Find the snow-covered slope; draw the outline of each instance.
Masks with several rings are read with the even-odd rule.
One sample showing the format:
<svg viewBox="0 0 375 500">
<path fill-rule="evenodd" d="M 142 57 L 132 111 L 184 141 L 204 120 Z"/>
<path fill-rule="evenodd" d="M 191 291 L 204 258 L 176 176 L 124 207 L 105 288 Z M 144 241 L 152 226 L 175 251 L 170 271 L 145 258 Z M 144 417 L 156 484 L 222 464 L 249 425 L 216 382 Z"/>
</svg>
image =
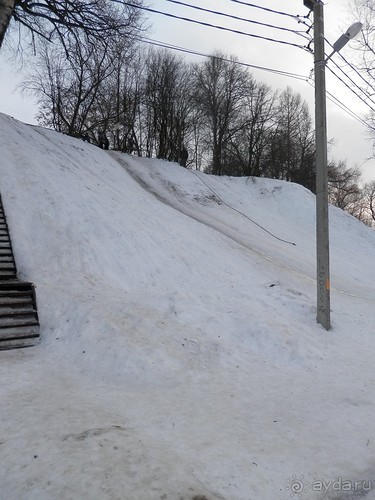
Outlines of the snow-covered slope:
<svg viewBox="0 0 375 500">
<path fill-rule="evenodd" d="M 0 115 L 0 187 L 20 276 L 36 284 L 42 343 L 28 350 L 1 352 L 0 499 L 185 499 L 281 499 L 300 494 L 309 498 L 347 498 L 359 493 L 375 499 L 374 430 L 375 391 L 373 370 L 375 310 L 375 233 L 340 210 L 331 208 L 332 310 L 333 330 L 327 333 L 315 321 L 315 197 L 302 187 L 275 180 L 220 178 L 195 173 L 171 163 L 102 151 L 95 146 Z"/>
</svg>

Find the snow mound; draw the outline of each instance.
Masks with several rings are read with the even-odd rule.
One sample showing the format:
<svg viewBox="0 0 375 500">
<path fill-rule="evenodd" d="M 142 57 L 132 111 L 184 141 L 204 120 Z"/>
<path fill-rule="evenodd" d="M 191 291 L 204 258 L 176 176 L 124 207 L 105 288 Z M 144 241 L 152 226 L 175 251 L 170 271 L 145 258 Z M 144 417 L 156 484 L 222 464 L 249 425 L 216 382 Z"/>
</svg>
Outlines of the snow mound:
<svg viewBox="0 0 375 500">
<path fill-rule="evenodd" d="M 276 180 L 208 176 L 165 161 L 145 159 L 102 150 L 90 144 L 0 115 L 0 186 L 20 277 L 36 284 L 42 343 L 27 351 L 1 353 L 2 396 L 0 449 L 3 453 L 0 500 L 89 498 L 96 499 L 216 498 L 237 500 L 289 498 L 292 476 L 308 478 L 309 498 L 326 498 L 310 486 L 315 479 L 364 479 L 372 470 L 371 429 L 375 407 L 371 383 L 375 345 L 373 337 L 375 288 L 375 233 L 340 210 L 330 207 L 331 226 L 333 330 L 327 334 L 315 321 L 315 197 L 303 187 Z"/>
</svg>

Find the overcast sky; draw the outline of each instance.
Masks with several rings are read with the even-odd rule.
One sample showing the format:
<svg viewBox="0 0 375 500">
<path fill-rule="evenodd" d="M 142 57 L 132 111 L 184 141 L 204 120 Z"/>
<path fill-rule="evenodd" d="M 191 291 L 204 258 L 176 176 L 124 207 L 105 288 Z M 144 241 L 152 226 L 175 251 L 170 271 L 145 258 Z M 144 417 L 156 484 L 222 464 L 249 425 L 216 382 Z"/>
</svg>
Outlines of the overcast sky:
<svg viewBox="0 0 375 500">
<path fill-rule="evenodd" d="M 313 57 L 303 49 L 198 25 L 158 14 L 148 13 L 151 26 L 149 38 L 208 54 L 216 50 L 235 56 L 242 62 L 303 75 L 307 79 L 313 67 Z M 365 161 L 372 153 L 371 143 L 366 138 L 366 130 L 364 126 L 328 100 L 327 104 L 328 120 L 328 136 L 336 141 L 329 154 L 337 159 L 347 159 L 349 166 L 360 165 L 365 180 L 375 180 L 375 160 Z M 230 28 L 236 30 L 304 46 L 308 42 L 300 35 L 291 33 L 255 24 L 206 13 L 172 3 L 167 0 L 150 0 L 148 4 L 153 9 Z M 26 122 L 35 124 L 36 105 L 29 99 L 22 98 L 16 88 L 22 77 L 8 55 L 3 50 L 0 59 L 0 111 Z M 232 0 L 180 0 L 189 4 L 280 27 L 303 31 L 306 27 L 293 19 L 237 3 Z M 327 0 L 325 7 L 325 37 L 333 44 L 351 23 L 358 20 L 351 16 L 348 5 L 350 0 Z M 266 82 L 275 89 L 283 89 L 290 86 L 308 101 L 312 114 L 314 110 L 314 90 L 306 81 L 287 78 L 264 71 L 252 69 L 252 73 L 258 81 Z M 327 90 L 339 98 L 341 102 L 363 117 L 367 111 L 367 107 L 327 71 Z M 301 0 L 243 0 L 263 7 L 303 16 L 308 13 Z M 352 49 L 348 46 L 341 50 L 347 59 L 354 57 Z M 341 63 L 341 59 L 336 55 L 336 62 Z M 184 56 L 190 59 L 198 59 L 191 56 Z"/>
</svg>

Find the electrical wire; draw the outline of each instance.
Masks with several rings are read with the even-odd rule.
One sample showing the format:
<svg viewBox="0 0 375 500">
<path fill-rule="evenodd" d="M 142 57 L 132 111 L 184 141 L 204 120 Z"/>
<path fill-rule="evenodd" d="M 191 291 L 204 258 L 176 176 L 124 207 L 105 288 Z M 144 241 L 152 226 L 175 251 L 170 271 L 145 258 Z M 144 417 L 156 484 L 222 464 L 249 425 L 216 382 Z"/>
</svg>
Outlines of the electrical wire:
<svg viewBox="0 0 375 500">
<path fill-rule="evenodd" d="M 178 19 L 239 34 L 262 39 L 278 43 L 294 46 L 310 52 L 310 48 L 288 42 L 252 34 L 196 20 L 140 6 L 125 1 L 126 5 L 136 8 Z M 181 47 L 146 38 L 138 38 L 141 42 L 203 57 L 210 57 L 209 55 Z M 232 61 L 237 64 L 255 69 L 263 70 L 283 76 L 289 77 L 309 82 L 304 76 L 282 71 L 235 61 Z M 372 127 L 357 115 L 332 94 L 327 92 L 329 99 L 349 115 L 367 127 L 372 129 Z M 229 0 L 231 1 L 278 14 L 284 15 L 300 21 L 298 16 L 248 3 L 237 0 Z M 375 110 L 327 65 L 333 75 L 337 78 L 363 102 L 367 106 L 375 113 Z M 235 17 L 219 12 L 201 8 L 197 8 L 200 10 L 229 17 Z M 177 0 L 165 0 L 173 3 L 194 8 L 196 7 Z M 361 92 L 365 92 L 353 80 L 349 78 L 351 81 Z M 338 69 L 343 72 L 342 68 L 334 62 Z M 230 61 L 224 58 L 219 58 L 223 60 Z M 241 17 L 236 19 L 244 20 Z M 296 33 L 294 30 L 290 30 Z"/>
<path fill-rule="evenodd" d="M 335 73 L 333 69 L 328 66 L 327 65 L 327 69 L 342 83 L 355 95 L 357 96 L 357 98 L 361 100 L 369 109 L 375 113 L 375 108 L 374 108 L 367 102 L 362 98 L 363 97 L 356 92 L 355 92 L 353 88 L 339 76 Z"/>
<path fill-rule="evenodd" d="M 358 115 L 354 112 L 347 106 L 338 99 L 338 98 L 328 91 L 326 91 L 328 99 L 351 117 L 356 120 L 364 126 L 369 129 L 374 130 L 374 129 L 371 125 Z"/>
<path fill-rule="evenodd" d="M 201 178 L 197 171 L 189 169 L 192 173 L 196 175 L 201 182 L 207 187 L 222 204 L 226 206 L 230 209 L 241 215 L 271 236 L 281 242 L 295 246 L 296 246 L 296 243 L 285 240 L 277 236 L 258 223 L 242 212 L 229 204 L 223 200 L 209 184 Z"/>
<path fill-rule="evenodd" d="M 179 0 L 164 0 L 166 1 L 175 4 L 190 8 L 204 12 L 221 16 L 233 19 L 240 21 L 258 25 L 261 26 L 279 30 L 292 33 L 301 36 L 306 39 L 310 41 L 310 36 L 309 38 L 305 31 L 299 31 L 284 27 L 274 25 L 246 18 L 240 17 L 219 11 L 212 10 L 205 8 L 193 5 L 183 2 Z"/>
<path fill-rule="evenodd" d="M 229 1 L 250 7 L 260 9 L 264 11 L 280 15 L 286 16 L 298 21 L 299 22 L 307 25 L 307 23 L 306 22 L 301 20 L 302 19 L 307 19 L 309 15 L 303 16 L 295 15 L 285 12 L 279 11 L 261 6 L 243 1 L 241 0 L 229 0 Z"/>
<path fill-rule="evenodd" d="M 352 118 L 356 120 L 367 128 L 374 130 L 374 127 L 373 127 L 367 122 L 347 106 L 335 96 L 327 90 L 326 91 L 327 99 L 329 100 Z M 314 84 L 313 84 L 309 79 L 305 81 L 313 88 L 315 88 Z"/>
<path fill-rule="evenodd" d="M 341 66 L 334 61 L 332 61 L 332 62 L 339 71 L 350 81 L 353 86 L 351 88 L 353 93 L 353 88 L 354 87 L 357 89 L 367 98 L 369 102 L 375 106 L 375 102 L 372 99 L 368 92 L 356 83 L 341 67 Z M 370 107 L 369 103 L 367 102 L 366 102 L 369 107 Z"/>
<path fill-rule="evenodd" d="M 238 65 L 243 66 L 248 68 L 260 70 L 286 77 L 292 78 L 297 80 L 306 81 L 306 76 L 299 74 L 289 72 L 272 68 L 260 66 L 252 64 L 229 59 L 224 57 L 215 55 L 215 58 L 227 62 L 232 62 Z M 170 44 L 163 42 L 142 37 L 134 38 L 142 43 L 148 44 L 181 52 L 202 57 L 209 58 L 213 56 L 211 55 L 189 49 Z"/>
<path fill-rule="evenodd" d="M 374 92 L 375 94 L 375 89 L 371 84 L 370 82 L 366 80 L 363 76 L 353 64 L 347 61 L 347 60 L 340 51 L 336 52 L 340 57 L 347 65 L 347 66 L 351 68 L 354 73 L 362 79 L 368 88 L 371 88 Z M 330 58 L 330 59 L 337 68 L 350 80 L 353 85 L 363 93 L 371 100 L 372 96 L 365 90 L 361 87 L 358 86 L 347 74 L 334 60 Z M 334 49 L 333 45 L 326 39 L 325 39 L 332 49 Z"/>
<path fill-rule="evenodd" d="M 367 81 L 360 72 L 353 64 L 348 62 L 346 58 L 339 52 L 339 55 L 342 59 L 365 83 L 368 87 L 369 88 L 375 92 L 375 89 L 370 82 Z M 369 97 L 371 97 L 370 93 L 369 95 L 368 93 Z"/>
<path fill-rule="evenodd" d="M 259 70 L 298 80 L 306 82 L 314 89 L 314 84 L 303 75 L 293 73 L 272 68 L 260 66 L 229 59 L 224 57 L 216 56 L 214 57 L 226 62 L 232 62 L 238 65 L 253 69 Z M 178 46 L 164 42 L 142 37 L 136 37 L 135 39 L 142 43 L 145 43 L 151 45 L 197 56 L 208 58 L 213 57 L 211 55 Z M 367 122 L 330 92 L 326 91 L 329 100 L 352 118 L 371 130 L 375 129 Z"/>
<path fill-rule="evenodd" d="M 297 16 L 293 14 L 291 14 L 287 12 L 282 12 L 279 10 L 270 9 L 269 7 L 262 7 L 261 5 L 257 5 L 253 3 L 245 2 L 241 0 L 228 0 L 231 2 L 238 3 L 242 5 L 246 5 L 248 7 L 252 7 L 255 9 L 259 9 L 263 10 L 267 12 L 271 12 L 274 14 L 278 14 L 282 16 L 286 16 L 290 17 L 294 19 L 305 18 L 309 17 L 307 16 Z"/>
<path fill-rule="evenodd" d="M 172 18 L 182 20 L 187 22 L 196 24 L 237 34 L 249 37 L 281 44 L 291 46 L 310 52 L 310 50 L 308 47 L 286 41 L 254 34 L 238 30 L 230 29 L 230 28 L 201 21 L 169 13 L 146 7 L 137 5 L 129 2 L 123 2 L 123 4 L 133 8 L 137 8 L 141 10 L 166 16 Z"/>
</svg>

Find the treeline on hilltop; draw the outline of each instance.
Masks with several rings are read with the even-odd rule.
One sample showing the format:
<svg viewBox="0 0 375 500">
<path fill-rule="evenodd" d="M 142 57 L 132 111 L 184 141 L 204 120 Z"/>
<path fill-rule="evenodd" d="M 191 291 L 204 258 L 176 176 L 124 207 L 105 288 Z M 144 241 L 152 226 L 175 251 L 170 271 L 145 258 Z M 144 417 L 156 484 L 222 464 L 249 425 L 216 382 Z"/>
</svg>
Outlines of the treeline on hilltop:
<svg viewBox="0 0 375 500">
<path fill-rule="evenodd" d="M 199 63 L 189 63 L 170 51 L 158 49 L 146 50 L 135 44 L 121 43 L 99 44 L 85 43 L 73 37 L 60 49 L 43 44 L 33 71 L 23 86 L 37 96 L 40 111 L 37 117 L 40 124 L 70 135 L 83 138 L 99 145 L 105 137 L 111 148 L 140 156 L 153 157 L 179 162 L 189 167 L 217 175 L 248 176 L 261 176 L 296 182 L 315 191 L 315 153 L 313 124 L 307 103 L 289 87 L 277 92 L 258 80 L 233 58 L 217 53 Z M 330 187 L 330 201 L 369 224 L 374 220 L 374 186 L 360 187 L 360 173 L 355 169 L 347 168 L 344 162 L 332 162 L 329 167 Z"/>
<path fill-rule="evenodd" d="M 37 67 L 24 86 L 37 94 L 40 108 L 38 120 L 43 125 L 73 136 L 88 136 L 92 142 L 98 143 L 100 133 L 104 131 L 112 148 L 144 156 L 179 161 L 184 147 L 188 152 L 188 166 L 220 175 L 251 176 L 266 176 L 298 182 L 313 190 L 314 185 L 314 143 L 312 121 L 307 105 L 290 87 L 280 93 L 258 81 L 233 58 L 228 58 L 221 54 L 216 54 L 198 64 L 189 63 L 167 50 L 144 50 L 137 46 L 109 45 L 105 48 L 72 40 L 67 57 L 65 51 L 51 50 L 46 46 L 39 57 Z"/>
</svg>

